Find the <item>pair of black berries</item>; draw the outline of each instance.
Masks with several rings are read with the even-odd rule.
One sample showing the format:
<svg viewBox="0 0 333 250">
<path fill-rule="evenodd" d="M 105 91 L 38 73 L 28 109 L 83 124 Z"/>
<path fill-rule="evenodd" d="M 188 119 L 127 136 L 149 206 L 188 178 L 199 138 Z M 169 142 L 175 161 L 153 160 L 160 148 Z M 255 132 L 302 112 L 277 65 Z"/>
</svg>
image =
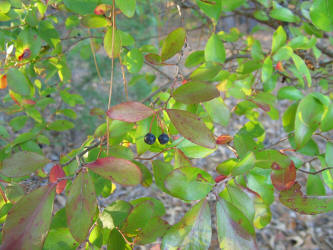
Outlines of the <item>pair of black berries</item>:
<svg viewBox="0 0 333 250">
<path fill-rule="evenodd" d="M 156 142 L 156 136 L 151 133 L 147 133 L 144 138 L 145 143 L 149 144 L 150 145 L 154 144 L 155 140 Z M 158 140 L 161 145 L 162 144 L 166 144 L 169 140 L 169 136 L 167 134 L 163 133 L 158 137 Z"/>
</svg>

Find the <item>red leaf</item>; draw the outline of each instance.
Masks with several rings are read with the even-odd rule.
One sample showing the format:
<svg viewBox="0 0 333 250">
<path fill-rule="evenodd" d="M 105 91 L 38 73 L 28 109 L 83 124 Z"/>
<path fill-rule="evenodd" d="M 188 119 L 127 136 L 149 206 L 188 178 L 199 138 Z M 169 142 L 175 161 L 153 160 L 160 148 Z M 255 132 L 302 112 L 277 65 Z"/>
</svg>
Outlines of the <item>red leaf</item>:
<svg viewBox="0 0 333 250">
<path fill-rule="evenodd" d="M 65 173 L 60 165 L 54 165 L 50 172 L 49 177 L 49 182 L 52 183 L 57 183 L 56 189 L 56 193 L 58 194 L 62 193 L 66 185 L 67 181 L 68 180 L 60 180 L 58 183 L 58 178 L 62 178 L 66 176 Z"/>
<path fill-rule="evenodd" d="M 7 86 L 7 76 L 5 75 L 3 75 L 0 80 L 0 89 L 5 89 Z"/>
<path fill-rule="evenodd" d="M 276 64 L 275 69 L 275 70 L 283 72 L 284 70 L 283 66 L 281 61 L 280 61 Z"/>
<path fill-rule="evenodd" d="M 219 136 L 216 140 L 216 144 L 217 144 L 221 145 L 226 144 L 232 141 L 233 139 L 233 137 L 229 135 L 223 135 Z"/>
<path fill-rule="evenodd" d="M 107 116 L 112 119 L 117 120 L 128 122 L 137 122 L 146 118 L 154 114 L 154 111 L 148 107 L 141 103 L 137 102 L 126 102 L 114 106 L 110 108 L 107 112 Z"/>
<path fill-rule="evenodd" d="M 54 190 L 55 186 L 54 184 L 49 184 L 51 185 L 41 187 L 30 193 L 19 200 L 10 210 L 3 228 L 3 235 L 1 249 L 15 250 L 18 249 L 41 249 L 48 231 L 51 222 L 54 198 L 55 194 Z"/>
<path fill-rule="evenodd" d="M 22 105 L 32 105 L 36 104 L 36 102 L 30 99 L 23 99 L 22 101 Z"/>
<path fill-rule="evenodd" d="M 288 167 L 284 168 L 274 161 L 271 167 L 272 169 L 271 175 L 271 179 L 272 183 L 276 189 L 280 191 L 289 189 L 290 188 L 294 185 L 296 178 L 296 169 L 293 161 L 291 161 Z"/>
<path fill-rule="evenodd" d="M 106 158 L 102 158 L 98 159 L 94 162 L 90 163 L 86 165 L 90 170 L 106 178 L 118 183 L 122 185 L 137 185 L 141 183 L 142 178 L 142 174 L 139 167 L 130 161 L 125 159 L 118 158 L 112 157 L 108 157 Z"/>
<path fill-rule="evenodd" d="M 25 48 L 27 49 L 24 49 L 23 53 L 18 57 L 19 62 L 20 61 L 24 59 L 29 58 L 31 54 L 31 50 L 29 48 Z"/>
<path fill-rule="evenodd" d="M 218 183 L 222 181 L 228 177 L 224 175 L 220 175 L 215 178 L 215 182 Z"/>
</svg>

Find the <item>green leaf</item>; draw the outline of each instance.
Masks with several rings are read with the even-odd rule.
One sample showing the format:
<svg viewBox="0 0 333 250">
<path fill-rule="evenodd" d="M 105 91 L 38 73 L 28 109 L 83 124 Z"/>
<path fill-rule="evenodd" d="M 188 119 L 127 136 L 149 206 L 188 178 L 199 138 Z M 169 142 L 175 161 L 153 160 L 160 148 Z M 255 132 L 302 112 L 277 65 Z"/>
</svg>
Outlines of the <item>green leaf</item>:
<svg viewBox="0 0 333 250">
<path fill-rule="evenodd" d="M 204 171 L 199 168 L 191 167 L 184 167 L 182 168 L 178 168 L 172 171 L 166 178 L 164 183 L 165 187 L 169 192 L 172 195 L 181 199 L 186 200 L 198 200 L 203 198 L 210 192 L 213 187 L 215 183 L 212 177 L 208 173 Z"/>
<path fill-rule="evenodd" d="M 310 9 L 310 14 L 311 20 L 316 27 L 322 30 L 329 32 L 329 31 L 333 31 L 333 1 L 331 0 L 314 0 L 312 5 Z"/>
<path fill-rule="evenodd" d="M 14 154 L 10 157 L 5 159 L 2 163 L 2 167 L 0 173 L 8 177 L 22 177 L 28 175 L 32 173 L 38 169 L 44 167 L 49 161 L 47 158 L 42 155 L 32 152 L 26 152 L 22 151 L 24 152 L 18 152 Z"/>
<path fill-rule="evenodd" d="M 293 103 L 295 104 L 290 105 L 287 109 L 283 115 L 282 120 L 283 127 L 285 131 L 286 132 L 290 132 L 294 130 L 295 126 L 295 118 L 298 105 L 298 103 Z"/>
<path fill-rule="evenodd" d="M 154 114 L 154 111 L 148 107 L 141 103 L 137 102 L 126 102 L 114 106 L 110 108 L 107 112 L 107 116 L 112 119 L 117 120 L 128 122 L 137 122 L 143 120 L 148 117 Z"/>
<path fill-rule="evenodd" d="M 300 18 L 294 14 L 291 10 L 282 6 L 275 2 L 274 1 L 273 10 L 270 11 L 270 16 L 275 19 L 286 22 L 299 22 L 300 20 Z"/>
<path fill-rule="evenodd" d="M 216 170 L 219 174 L 223 175 L 228 176 L 230 175 L 233 169 L 237 164 L 238 163 L 237 159 L 231 158 L 229 159 L 224 161 L 217 166 Z"/>
<path fill-rule="evenodd" d="M 18 131 L 22 129 L 25 125 L 26 122 L 28 118 L 27 116 L 18 116 L 10 120 L 9 124 L 13 129 L 14 131 Z"/>
<path fill-rule="evenodd" d="M 166 211 L 163 203 L 159 200 L 155 198 L 149 197 L 141 197 L 141 198 L 130 201 L 130 204 L 134 206 L 136 206 L 141 203 L 148 201 L 151 202 L 154 207 L 154 209 L 153 216 L 157 216 L 160 217 L 165 215 Z"/>
<path fill-rule="evenodd" d="M 144 57 L 140 50 L 136 48 L 134 48 L 127 53 L 125 63 L 129 72 L 133 74 L 134 73 L 138 73 L 141 69 L 143 65 L 144 61 Z"/>
<path fill-rule="evenodd" d="M 87 172 L 81 171 L 77 177 L 76 177 L 71 186 L 69 192 L 66 205 L 66 213 L 68 226 L 72 235 L 76 241 L 80 243 L 86 240 L 89 230 L 93 223 L 95 213 L 96 213 L 97 204 L 95 191 L 93 182 L 91 178 Z"/>
<path fill-rule="evenodd" d="M 281 100 L 286 99 L 293 100 L 297 101 L 303 98 L 304 96 L 302 92 L 300 90 L 293 86 L 286 86 L 281 88 L 280 88 L 277 95 L 277 98 Z"/>
<path fill-rule="evenodd" d="M 323 213 L 329 212 L 333 211 L 333 198 L 329 196 L 307 196 L 302 193 L 300 184 L 296 182 L 290 189 L 280 192 L 279 199 L 282 204 L 291 209 L 301 214 L 309 214 L 313 215 Z"/>
<path fill-rule="evenodd" d="M 212 121 L 216 123 L 226 127 L 228 125 L 230 118 L 231 115 L 229 110 L 227 106 L 221 97 L 219 97 L 204 103 L 204 106 Z"/>
<path fill-rule="evenodd" d="M 333 166 L 333 143 L 331 142 L 327 142 L 326 147 L 325 160 L 327 165 L 329 166 Z"/>
<path fill-rule="evenodd" d="M 142 178 L 142 174 L 139 167 L 130 161 L 125 159 L 118 158 L 112 157 L 107 157 L 105 158 L 100 158 L 93 162 L 86 165 L 90 170 L 106 178 L 118 183 L 122 185 L 137 185 L 141 183 Z"/>
<path fill-rule="evenodd" d="M 60 37 L 58 32 L 55 28 L 53 24 L 50 20 L 44 20 L 39 22 L 38 32 L 39 36 L 49 44 L 52 48 L 56 48 L 60 42 Z M 88 0 L 86 1 L 91 1 L 89 0 Z"/>
<path fill-rule="evenodd" d="M 212 84 L 208 84 L 201 82 L 192 81 L 178 87 L 174 92 L 173 95 L 176 101 L 181 102 L 187 104 L 192 104 L 209 101 L 210 100 L 220 96 L 220 94 L 216 87 Z"/>
<path fill-rule="evenodd" d="M 134 160 L 134 164 L 138 166 L 139 167 L 142 174 L 142 178 L 141 185 L 145 187 L 150 187 L 152 183 L 153 179 L 152 181 L 152 175 L 149 169 L 143 164 L 139 162 L 135 161 Z"/>
<path fill-rule="evenodd" d="M 195 51 L 193 52 L 189 55 L 187 57 L 184 66 L 185 64 L 185 67 L 189 68 L 197 66 L 203 63 L 205 59 L 204 56 L 204 51 L 200 51 L 202 50 L 198 51 Z"/>
<path fill-rule="evenodd" d="M 168 35 L 163 42 L 163 43 L 161 51 L 161 61 L 165 61 L 169 59 L 179 52 L 183 47 L 185 42 L 186 36 L 186 32 L 184 28 L 179 28 L 168 34 Z"/>
<path fill-rule="evenodd" d="M 104 37 L 104 48 L 107 54 L 110 58 L 114 58 L 119 57 L 122 44 L 121 43 L 121 38 L 120 34 L 118 30 L 116 30 L 113 32 L 113 28 L 111 27 L 110 29 L 109 27 Z M 114 37 L 113 39 L 113 34 L 114 32 Z"/>
<path fill-rule="evenodd" d="M 16 203 L 11 209 L 8 215 L 2 230 L 3 234 L 1 247 L 5 249 L 41 249 L 48 232 L 52 216 L 53 205 L 55 194 L 55 185 L 51 184 L 52 185 L 43 186 L 25 196 Z"/>
<path fill-rule="evenodd" d="M 169 163 L 160 160 L 156 160 L 152 162 L 154 176 L 157 187 L 161 189 L 163 192 L 168 193 L 169 193 L 164 184 L 166 177 L 176 168 Z"/>
<path fill-rule="evenodd" d="M 328 107 L 326 112 L 324 113 L 323 118 L 321 122 L 320 127 L 321 131 L 325 132 L 333 129 L 333 103 L 331 103 Z"/>
<path fill-rule="evenodd" d="M 0 2 L 0 14 L 5 14 L 9 12 L 11 8 L 11 3 L 8 1 L 3 0 L 3 1 Z"/>
<path fill-rule="evenodd" d="M 287 168 L 290 164 L 290 159 L 285 155 L 276 150 L 268 149 L 269 150 L 265 150 L 258 152 L 255 153 L 255 159 L 256 157 L 255 165 L 256 167 L 264 169 L 269 169 L 271 168 L 273 163 L 275 162 L 279 164 L 283 168 Z"/>
<path fill-rule="evenodd" d="M 107 245 L 107 249 L 110 250 L 130 250 L 133 248 L 128 244 L 127 244 L 122 235 L 117 229 L 113 229 L 110 233 Z"/>
<path fill-rule="evenodd" d="M 273 72 L 273 66 L 272 61 L 270 56 L 268 56 L 264 61 L 264 65 L 263 63 L 261 78 L 263 82 L 264 82 L 268 81 L 271 77 Z"/>
<path fill-rule="evenodd" d="M 104 228 L 106 228 L 111 230 L 115 228 L 116 227 L 121 228 L 123 224 L 131 210 L 133 206 L 129 203 L 125 201 L 121 200 L 118 200 L 107 206 L 99 216 Z"/>
<path fill-rule="evenodd" d="M 299 149 L 303 147 L 310 139 L 313 133 L 318 127 L 322 117 L 324 110 L 324 108 L 321 102 L 310 94 L 305 97 L 301 100 L 299 104 L 296 112 L 295 125 L 295 136 L 296 148 Z"/>
<path fill-rule="evenodd" d="M 217 22 L 220 16 L 222 11 L 222 7 L 221 0 L 211 0 L 206 1 L 202 0 L 196 0 L 196 2 L 200 9 L 209 17 L 213 19 L 214 19 L 215 22 Z"/>
<path fill-rule="evenodd" d="M 51 229 L 47 235 L 45 242 L 43 246 L 43 250 L 66 249 L 71 250 L 76 250 L 79 245 L 74 239 L 71 234 L 68 228 L 59 228 L 57 229 Z"/>
<path fill-rule="evenodd" d="M 63 131 L 71 129 L 75 127 L 75 125 L 71 122 L 67 120 L 56 120 L 56 121 L 49 123 L 47 126 L 48 129 L 58 131 Z"/>
<path fill-rule="evenodd" d="M 233 168 L 231 173 L 232 173 L 233 176 L 241 175 L 246 173 L 255 166 L 255 156 L 253 152 L 249 152 L 241 161 L 237 163 L 237 165 Z"/>
<path fill-rule="evenodd" d="M 192 142 L 201 146 L 213 149 L 216 147 L 215 140 L 211 131 L 207 128 L 205 124 L 199 117 L 192 113 L 186 111 L 173 109 L 166 109 L 167 113 L 171 121 L 181 135 Z"/>
<path fill-rule="evenodd" d="M 276 52 L 279 48 L 285 45 L 287 39 L 287 35 L 282 26 L 279 26 L 277 30 L 275 31 L 273 35 L 272 46 L 272 54 Z"/>
<path fill-rule="evenodd" d="M 257 249 L 255 238 L 255 232 L 253 227 L 251 223 L 243 213 L 237 208 L 229 202 L 223 199 L 219 199 L 216 206 L 217 222 L 217 229 L 219 244 L 220 249 L 237 250 L 244 250 Z"/>
<path fill-rule="evenodd" d="M 136 0 L 126 0 L 128 1 L 120 0 L 116 0 L 116 5 L 122 12 L 125 16 L 129 17 L 133 17 L 133 16 L 135 13 L 136 4 Z"/>
<path fill-rule="evenodd" d="M 315 196 L 318 195 L 326 195 L 325 187 L 321 178 L 320 179 L 320 175 L 309 174 L 307 179 L 306 188 L 306 194 L 309 195 Z M 314 170 L 311 166 L 311 171 L 315 172 L 314 171 Z"/>
<path fill-rule="evenodd" d="M 208 149 L 208 148 L 197 145 L 188 140 L 184 139 L 180 139 L 181 141 L 182 142 L 176 144 L 176 141 L 175 143 L 180 150 L 188 157 L 193 158 L 203 158 L 213 153 L 216 149 Z"/>
<path fill-rule="evenodd" d="M 70 10 L 74 12 L 82 15 L 95 13 L 94 12 L 94 10 L 98 4 L 99 1 L 97 0 L 64 0 L 64 3 L 66 7 Z"/>
<path fill-rule="evenodd" d="M 212 234 L 212 230 L 210 208 L 208 203 L 206 200 L 202 200 L 192 207 L 177 224 L 173 225 L 167 232 L 163 238 L 161 246 L 161 250 L 172 249 L 182 249 L 186 250 L 195 249 L 208 249 L 210 245 Z"/>
<path fill-rule="evenodd" d="M 30 95 L 30 85 L 27 78 L 25 76 L 22 72 L 15 68 L 12 68 L 8 70 L 7 75 L 7 81 L 9 89 L 19 94 L 26 96 Z"/>
<path fill-rule="evenodd" d="M 122 46 L 132 46 L 135 42 L 134 38 L 127 32 L 126 32 L 119 30 L 118 31 L 118 32 L 120 36 Z"/>
<path fill-rule="evenodd" d="M 292 58 L 297 69 L 306 79 L 309 87 L 311 87 L 312 83 L 312 78 L 309 70 L 302 58 L 295 54 L 292 54 Z"/>
<path fill-rule="evenodd" d="M 221 1 L 222 5 L 222 10 L 227 12 L 228 11 L 232 11 L 238 8 L 246 3 L 246 0 L 223 0 Z"/>
<path fill-rule="evenodd" d="M 202 64 L 201 66 L 196 69 L 191 73 L 190 78 L 191 80 L 200 81 L 213 81 L 214 79 L 218 74 L 221 70 L 221 66 L 220 65 L 212 64 Z"/>
<path fill-rule="evenodd" d="M 226 58 L 226 54 L 223 42 L 218 37 L 214 32 L 208 40 L 206 45 L 204 53 L 205 53 L 205 58 L 206 62 L 211 62 L 224 63 L 224 62 Z"/>
<path fill-rule="evenodd" d="M 169 224 L 165 221 L 158 217 L 153 217 L 139 232 L 137 236 L 136 236 L 134 240 L 137 244 L 142 245 L 144 245 L 155 242 L 159 237 L 163 236 L 169 227 Z"/>
<path fill-rule="evenodd" d="M 85 26 L 89 28 L 100 28 L 105 27 L 110 24 L 110 21 L 103 16 L 93 15 L 86 15 L 88 16 L 84 16 L 81 20 L 81 23 Z"/>
</svg>

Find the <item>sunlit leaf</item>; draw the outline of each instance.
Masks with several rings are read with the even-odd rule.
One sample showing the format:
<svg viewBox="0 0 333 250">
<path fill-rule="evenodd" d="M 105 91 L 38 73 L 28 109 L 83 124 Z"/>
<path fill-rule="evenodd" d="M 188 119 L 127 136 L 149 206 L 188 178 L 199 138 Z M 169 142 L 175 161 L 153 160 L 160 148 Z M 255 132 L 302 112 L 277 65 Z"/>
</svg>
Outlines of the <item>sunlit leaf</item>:
<svg viewBox="0 0 333 250">
<path fill-rule="evenodd" d="M 137 102 L 126 102 L 114 106 L 110 108 L 107 112 L 107 116 L 113 119 L 128 122 L 136 122 L 144 119 L 154 114 L 154 111 L 148 107 L 141 103 Z"/>
<path fill-rule="evenodd" d="M 194 114 L 186 111 L 173 109 L 168 109 L 167 112 L 172 122 L 180 134 L 190 141 L 201 146 L 214 149 L 216 145 L 215 140 L 211 132 L 200 118 Z"/>
<path fill-rule="evenodd" d="M 142 178 L 142 174 L 139 167 L 130 161 L 125 159 L 118 158 L 112 157 L 105 158 L 100 158 L 95 161 L 86 165 L 90 170 L 106 178 L 123 185 L 137 185 L 141 183 Z"/>
<path fill-rule="evenodd" d="M 210 192 L 213 187 L 215 183 L 214 179 L 206 172 L 200 168 L 190 167 L 181 167 L 183 168 L 178 168 L 172 171 L 165 179 L 164 183 L 165 187 L 169 192 L 172 195 L 181 199 L 186 200 L 198 200 L 203 198 Z"/>
<path fill-rule="evenodd" d="M 117 7 L 122 11 L 122 13 L 128 17 L 132 17 L 135 14 L 136 0 L 129 0 L 125 1 L 121 0 L 116 0 L 115 2 Z"/>
<path fill-rule="evenodd" d="M 206 62 L 211 62 L 224 63 L 226 56 L 226 54 L 223 42 L 222 42 L 216 34 L 212 34 L 210 38 L 208 40 L 205 49 L 205 58 Z"/>
<path fill-rule="evenodd" d="M 58 178 L 62 178 L 66 176 L 65 173 L 60 165 L 54 165 L 51 170 L 49 174 L 49 182 L 52 183 L 57 183 L 56 189 L 56 193 L 59 194 L 64 190 L 66 186 L 67 180 L 59 180 L 59 182 L 58 183 Z"/>
<path fill-rule="evenodd" d="M 161 60 L 164 61 L 169 59 L 172 57 L 181 50 L 185 42 L 186 37 L 186 33 L 185 29 L 181 27 L 182 28 L 178 28 L 170 33 L 168 35 L 163 42 L 163 45 L 161 51 Z"/>
</svg>

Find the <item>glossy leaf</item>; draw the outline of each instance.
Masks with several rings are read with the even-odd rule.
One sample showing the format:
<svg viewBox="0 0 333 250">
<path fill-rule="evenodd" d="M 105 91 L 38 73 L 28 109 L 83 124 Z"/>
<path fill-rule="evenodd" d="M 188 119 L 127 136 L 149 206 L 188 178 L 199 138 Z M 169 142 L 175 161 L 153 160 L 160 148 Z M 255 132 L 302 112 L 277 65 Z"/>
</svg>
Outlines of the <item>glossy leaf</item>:
<svg viewBox="0 0 333 250">
<path fill-rule="evenodd" d="M 116 5 L 122 12 L 122 13 L 128 17 L 132 17 L 135 14 L 136 0 L 129 0 L 125 1 L 121 0 L 116 0 Z"/>
<path fill-rule="evenodd" d="M 250 152 L 239 162 L 237 164 L 232 170 L 232 172 L 231 172 L 233 176 L 241 175 L 246 173 L 255 166 L 255 156 L 253 152 Z"/>
<path fill-rule="evenodd" d="M 144 57 L 140 50 L 135 48 L 134 48 L 127 53 L 126 58 L 126 64 L 127 68 L 130 73 L 138 73 L 141 69 L 143 65 L 144 61 Z"/>
<path fill-rule="evenodd" d="M 268 56 L 264 61 L 264 65 L 263 63 L 261 78 L 263 82 L 264 82 L 268 81 L 271 77 L 273 72 L 273 65 L 272 60 L 270 56 Z"/>
<path fill-rule="evenodd" d="M 76 1 L 70 0 L 64 0 L 64 3 L 67 8 L 76 13 L 84 15 L 85 14 L 92 14 L 99 1 L 97 0 L 74 0 Z"/>
<path fill-rule="evenodd" d="M 179 87 L 174 91 L 173 96 L 174 97 L 176 101 L 181 102 L 187 104 L 193 104 L 208 101 L 217 97 L 219 97 L 219 92 L 215 86 L 211 84 L 208 84 L 200 82 L 192 81 L 193 82 L 188 82 L 185 84 Z"/>
<path fill-rule="evenodd" d="M 210 245 L 212 234 L 211 217 L 209 204 L 206 200 L 202 200 L 192 207 L 177 224 L 173 225 L 167 232 L 163 238 L 161 248 L 162 250 L 171 249 L 184 249 L 188 250 L 193 249 L 208 249 Z"/>
<path fill-rule="evenodd" d="M 255 165 L 256 167 L 265 169 L 269 169 L 271 168 L 273 163 L 275 162 L 283 168 L 285 168 L 289 167 L 290 163 L 291 160 L 285 155 L 276 150 L 268 149 L 269 150 L 265 150 L 258 152 L 256 152 L 255 155 L 256 160 Z"/>
<path fill-rule="evenodd" d="M 227 201 L 223 199 L 219 199 L 216 206 L 217 222 L 217 229 L 219 244 L 220 249 L 233 250 L 258 249 L 255 240 L 255 233 L 254 229 L 252 225 L 245 215 L 238 209 Z"/>
<path fill-rule="evenodd" d="M 52 216 L 53 205 L 55 194 L 55 184 L 41 187 L 25 196 L 16 203 L 9 212 L 5 223 L 3 227 L 3 234 L 1 248 L 4 249 L 41 249 L 48 232 Z"/>
<path fill-rule="evenodd" d="M 58 183 L 58 178 L 62 178 L 66 176 L 65 173 L 60 165 L 54 165 L 51 170 L 49 174 L 49 182 L 52 183 L 57 183 L 56 188 L 56 193 L 59 194 L 64 190 L 66 186 L 67 180 L 60 180 Z"/>
<path fill-rule="evenodd" d="M 75 125 L 71 122 L 67 120 L 57 120 L 53 122 L 52 122 L 47 125 L 48 129 L 58 131 L 63 131 L 71 129 L 75 127 Z"/>
<path fill-rule="evenodd" d="M 301 19 L 299 17 L 294 14 L 291 10 L 282 6 L 275 2 L 274 1 L 274 5 L 273 10 L 270 11 L 270 16 L 275 19 L 286 22 L 297 22 Z"/>
<path fill-rule="evenodd" d="M 109 27 L 104 37 L 104 48 L 107 54 L 110 58 L 115 58 L 119 56 L 122 44 L 121 43 L 121 38 L 119 33 L 118 30 L 113 31 L 113 29 Z M 114 37 L 113 39 L 113 35 L 114 33 Z"/>
<path fill-rule="evenodd" d="M 76 241 L 81 242 L 85 241 L 88 234 L 89 230 L 93 223 L 93 219 L 96 212 L 97 204 L 95 190 L 94 185 L 91 178 L 88 173 L 83 170 L 79 174 L 75 179 L 72 184 L 70 188 L 66 205 L 66 213 L 68 226 L 72 235 Z"/>
<path fill-rule="evenodd" d="M 107 112 L 107 116 L 112 119 L 117 120 L 128 122 L 137 122 L 143 120 L 148 117 L 154 114 L 154 111 L 148 107 L 141 103 L 137 102 L 126 102 L 114 106 L 110 108 Z"/>
<path fill-rule="evenodd" d="M 286 33 L 282 26 L 279 26 L 277 30 L 275 31 L 273 35 L 272 48 L 272 53 L 274 53 L 281 47 L 286 43 L 287 37 Z"/>
<path fill-rule="evenodd" d="M 322 103 L 316 98 L 311 95 L 308 95 L 302 99 L 298 106 L 296 113 L 295 124 L 295 140 L 297 149 L 302 148 L 309 141 L 311 137 L 313 132 L 317 129 L 321 120 L 324 110 Z"/>
<path fill-rule="evenodd" d="M 200 9 L 202 11 L 209 17 L 213 19 L 216 23 L 221 14 L 222 10 L 222 6 L 221 1 L 223 0 L 216 0 L 212 1 L 208 0 L 209 1 L 201 0 L 196 0 L 196 2 Z"/>
<path fill-rule="evenodd" d="M 316 27 L 322 30 L 329 32 L 329 31 L 333 31 L 333 2 L 330 0 L 316 0 L 312 2 L 314 3 L 313 4 L 310 9 L 310 16 L 313 23 Z"/>
<path fill-rule="evenodd" d="M 326 195 L 326 192 L 324 184 L 319 174 L 309 174 L 307 177 L 306 190 L 306 194 L 314 196 L 317 195 L 321 196 Z M 315 171 L 311 166 L 311 171 L 315 172 L 313 171 Z"/>
<path fill-rule="evenodd" d="M 205 58 L 206 62 L 211 62 L 224 63 L 226 56 L 226 54 L 223 42 L 222 42 L 216 34 L 212 34 L 210 38 L 208 40 L 205 49 Z"/>
<path fill-rule="evenodd" d="M 212 121 L 223 126 L 227 126 L 229 122 L 230 118 L 230 111 L 226 104 L 224 103 L 223 99 L 219 97 L 204 103 L 204 106 Z"/>
<path fill-rule="evenodd" d="M 280 88 L 278 92 L 277 98 L 280 99 L 287 99 L 297 101 L 303 98 L 304 96 L 302 92 L 300 90 L 293 86 L 287 86 Z"/>
<path fill-rule="evenodd" d="M 100 158 L 93 162 L 86 165 L 90 170 L 106 178 L 118 183 L 122 185 L 137 185 L 141 183 L 142 178 L 142 174 L 139 167 L 130 161 L 125 159 L 118 158 L 112 157 L 108 157 L 106 158 Z"/>
<path fill-rule="evenodd" d="M 200 118 L 194 114 L 186 111 L 173 109 L 168 109 L 167 112 L 173 124 L 181 135 L 192 142 L 201 146 L 209 148 L 215 148 L 215 140 L 211 132 Z"/>
<path fill-rule="evenodd" d="M 50 161 L 47 158 L 42 155 L 32 152 L 28 152 L 22 151 L 24 152 L 18 152 L 14 154 L 10 157 L 5 159 L 2 163 L 2 167 L 0 173 L 8 177 L 20 177 L 28 175 L 32 173 L 38 169 L 42 167 Z"/>
<path fill-rule="evenodd" d="M 331 103 L 328 107 L 327 111 L 324 113 L 323 118 L 321 122 L 320 127 L 321 131 L 325 132 L 330 130 L 333 129 L 333 103 Z"/>
<path fill-rule="evenodd" d="M 169 224 L 165 221 L 158 217 L 153 217 L 142 229 L 134 239 L 137 244 L 142 245 L 152 243 L 156 241 L 156 239 L 164 235 L 164 234 L 167 230 L 169 228 Z"/>
<path fill-rule="evenodd" d="M 111 230 L 115 228 L 116 227 L 121 228 L 128 215 L 133 207 L 131 204 L 125 201 L 121 200 L 117 200 L 105 208 L 101 214 L 100 215 L 100 219 L 103 225 L 103 228 L 106 228 Z"/>
<path fill-rule="evenodd" d="M 272 183 L 276 189 L 280 191 L 289 189 L 295 182 L 296 180 L 296 169 L 293 161 L 291 161 L 288 167 L 280 166 L 277 162 L 273 162 L 272 166 L 270 167 L 272 168 L 271 179 Z"/>
<path fill-rule="evenodd" d="M 181 167 L 183 168 L 178 168 L 172 171 L 165 179 L 164 183 L 165 187 L 169 192 L 172 195 L 181 199 L 186 200 L 198 200 L 203 198 L 210 192 L 213 187 L 215 183 L 214 179 L 206 172 L 199 168 L 191 167 Z"/>
<path fill-rule="evenodd" d="M 307 66 L 303 60 L 302 58 L 295 54 L 291 54 L 293 55 L 291 56 L 297 69 L 306 79 L 309 87 L 311 87 L 312 83 L 312 78 L 309 70 Z"/>
<path fill-rule="evenodd" d="M 130 250 L 132 249 L 130 245 L 128 244 L 127 244 L 122 235 L 117 229 L 113 229 L 110 233 L 107 245 L 107 249 L 110 250 Z"/>
<path fill-rule="evenodd" d="M 110 24 L 109 20 L 106 18 L 102 16 L 91 15 L 87 15 L 82 18 L 81 21 L 83 25 L 89 28 L 100 28 L 105 27 Z"/>
<path fill-rule="evenodd" d="M 301 214 L 309 214 L 313 215 L 316 214 L 329 212 L 333 211 L 333 197 L 329 196 L 307 196 L 302 193 L 300 184 L 296 182 L 290 189 L 280 192 L 279 199 L 282 204 L 295 211 Z"/>
<path fill-rule="evenodd" d="M 26 77 L 22 72 L 15 68 L 11 68 L 7 73 L 7 81 L 9 89 L 10 89 L 15 92 L 22 95 L 27 96 L 30 94 L 30 85 Z"/>
<path fill-rule="evenodd" d="M 165 162 L 164 162 L 160 160 L 156 160 L 152 162 L 155 181 L 155 182 L 158 188 L 167 193 L 169 192 L 164 185 L 164 182 L 166 178 L 166 177 L 176 168 L 169 163 Z"/>
<path fill-rule="evenodd" d="M 186 156 L 190 158 L 203 158 L 215 152 L 216 148 L 214 149 L 209 149 L 205 147 L 203 147 L 193 143 L 190 141 L 182 138 L 180 142 L 176 144 L 177 146 L 185 155 Z"/>
<path fill-rule="evenodd" d="M 165 61 L 169 59 L 179 52 L 183 48 L 185 41 L 186 37 L 186 33 L 185 29 L 181 27 L 182 28 L 178 28 L 170 33 L 168 35 L 163 42 L 162 48 L 161 51 L 161 61 Z"/>
</svg>

